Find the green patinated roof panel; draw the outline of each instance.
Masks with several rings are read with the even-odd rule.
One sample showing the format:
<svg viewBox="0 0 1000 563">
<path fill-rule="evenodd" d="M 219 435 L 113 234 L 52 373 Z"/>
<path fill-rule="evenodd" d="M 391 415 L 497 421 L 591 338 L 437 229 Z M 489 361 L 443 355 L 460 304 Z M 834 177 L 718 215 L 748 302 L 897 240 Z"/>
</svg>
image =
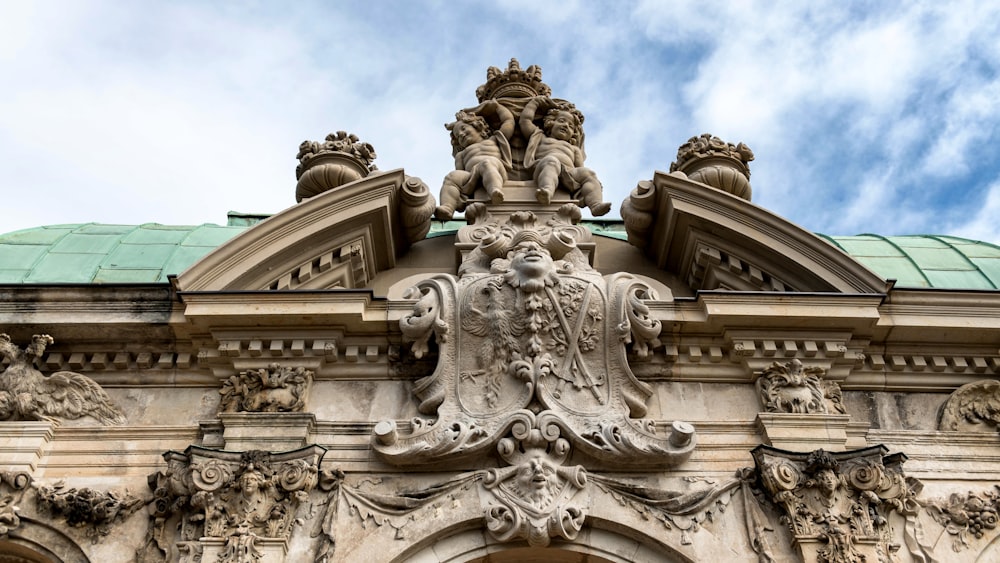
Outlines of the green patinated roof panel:
<svg viewBox="0 0 1000 563">
<path fill-rule="evenodd" d="M 169 226 L 156 224 L 131 225 L 77 224 L 47 226 L 0 235 L 0 283 L 120 283 L 167 282 L 168 276 L 179 274 L 217 247 L 265 217 L 255 215 L 234 225 Z M 959 289 L 1000 289 L 1000 247 L 988 243 L 948 236 L 884 236 L 865 234 L 853 236 L 821 236 L 884 278 L 894 279 L 898 287 L 925 287 Z M 621 222 L 596 220 L 582 222 L 597 235 L 623 240 L 628 237 Z M 453 235 L 465 222 L 459 220 L 444 222 L 434 221 L 428 237 Z"/>
</svg>

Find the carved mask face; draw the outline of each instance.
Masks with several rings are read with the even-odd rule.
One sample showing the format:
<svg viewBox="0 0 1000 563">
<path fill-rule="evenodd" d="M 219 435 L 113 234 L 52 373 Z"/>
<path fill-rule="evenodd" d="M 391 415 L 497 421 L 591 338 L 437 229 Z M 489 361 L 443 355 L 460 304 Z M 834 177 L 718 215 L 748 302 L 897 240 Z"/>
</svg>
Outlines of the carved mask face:
<svg viewBox="0 0 1000 563">
<path fill-rule="evenodd" d="M 548 492 L 552 485 L 555 472 L 553 467 L 543 459 L 536 457 L 521 465 L 518 471 L 517 479 L 517 483 L 520 490 L 526 493 L 535 493 Z"/>
<path fill-rule="evenodd" d="M 518 244 L 512 252 L 511 263 L 511 269 L 515 272 L 520 287 L 528 292 L 544 287 L 543 279 L 554 271 L 554 264 L 551 255 L 537 243 L 532 241 L 525 241 Z M 538 282 L 542 282 L 543 285 L 538 287 Z"/>
</svg>

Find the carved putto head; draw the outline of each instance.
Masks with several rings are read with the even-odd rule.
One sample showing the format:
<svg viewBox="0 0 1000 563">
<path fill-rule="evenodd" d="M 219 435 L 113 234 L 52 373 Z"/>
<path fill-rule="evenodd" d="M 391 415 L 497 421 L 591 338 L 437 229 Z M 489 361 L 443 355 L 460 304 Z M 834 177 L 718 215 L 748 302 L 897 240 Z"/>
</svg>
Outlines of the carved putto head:
<svg viewBox="0 0 1000 563">
<path fill-rule="evenodd" d="M 839 463 L 826 451 L 820 449 L 811 453 L 807 460 L 805 469 L 810 478 L 806 486 L 814 486 L 823 494 L 830 497 L 839 487 L 841 483 L 839 472 Z"/>
<path fill-rule="evenodd" d="M 463 111 L 456 112 L 456 121 L 445 125 L 445 126 L 451 133 L 451 141 L 454 155 L 469 146 L 482 141 L 490 135 L 490 127 L 485 118 L 480 115 Z"/>
<path fill-rule="evenodd" d="M 564 100 L 554 100 L 555 106 L 547 111 L 543 120 L 543 129 L 548 136 L 579 146 L 583 145 L 583 129 L 584 115 L 571 103 Z"/>
</svg>

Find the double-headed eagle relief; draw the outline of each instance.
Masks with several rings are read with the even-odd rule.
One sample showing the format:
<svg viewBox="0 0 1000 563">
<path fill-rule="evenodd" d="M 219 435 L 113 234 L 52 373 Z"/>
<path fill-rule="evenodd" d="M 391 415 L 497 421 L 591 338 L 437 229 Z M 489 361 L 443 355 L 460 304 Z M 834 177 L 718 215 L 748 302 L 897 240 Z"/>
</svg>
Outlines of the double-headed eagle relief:
<svg viewBox="0 0 1000 563">
<path fill-rule="evenodd" d="M 551 89 L 541 81 L 541 69 L 535 64 L 523 71 L 513 58 L 506 72 L 492 66 L 487 72 L 487 82 L 477 90 L 480 105 L 457 112 L 455 121 L 445 126 L 451 133 L 455 170 L 445 177 L 435 217 L 448 221 L 456 211 L 463 211 L 471 200 L 498 204 L 511 201 L 508 188 L 530 188 L 531 199 L 546 206 L 557 199 L 573 202 L 582 207 L 588 207 L 594 216 L 606 215 L 612 204 L 603 200 L 602 186 L 595 173 L 583 166 L 586 156 L 584 150 L 583 114 L 569 101 L 551 98 Z M 557 193 L 567 195 L 558 199 Z"/>
<path fill-rule="evenodd" d="M 522 71 L 514 60 L 506 72 L 490 68 L 487 83 L 478 90 L 481 105 L 461 112 L 451 126 L 457 169 L 445 177 L 438 217 L 450 217 L 455 210 L 465 210 L 467 223 L 458 233 L 455 245 L 463 257 L 456 276 L 441 274 L 418 284 L 408 296 L 417 300 L 412 313 L 400 320 L 404 338 L 417 358 L 436 351 L 438 364 L 433 374 L 416 382 L 414 389 L 422 413 L 433 418 L 413 420 L 412 431 L 405 433 L 387 420 L 376 427 L 375 448 L 386 461 L 402 464 L 431 464 L 487 452 L 509 436 L 537 431 L 551 449 L 558 442 L 590 458 L 649 466 L 670 466 L 684 460 L 694 448 L 693 428 L 679 421 L 664 429 L 644 418 L 651 389 L 632 374 L 627 361 L 629 345 L 633 355 L 642 357 L 659 344 L 660 323 L 649 317 L 644 300 L 658 298 L 644 281 L 625 273 L 605 277 L 591 267 L 593 247 L 590 231 L 579 224 L 582 206 L 588 206 L 595 215 L 608 212 L 596 174 L 583 166 L 581 114 L 568 102 L 551 98 L 537 65 Z"/>
</svg>

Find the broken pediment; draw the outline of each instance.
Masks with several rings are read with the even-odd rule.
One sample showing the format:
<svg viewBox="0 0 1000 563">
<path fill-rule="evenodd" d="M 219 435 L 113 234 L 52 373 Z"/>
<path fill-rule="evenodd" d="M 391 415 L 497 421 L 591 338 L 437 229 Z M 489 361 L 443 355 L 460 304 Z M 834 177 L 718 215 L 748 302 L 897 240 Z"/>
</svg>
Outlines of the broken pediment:
<svg viewBox="0 0 1000 563">
<path fill-rule="evenodd" d="M 816 235 L 742 198 L 708 186 L 678 171 L 670 173 L 656 172 L 652 180 L 640 182 L 621 207 L 630 243 L 638 247 L 661 267 L 676 274 L 694 290 L 862 293 L 883 293 L 886 289 L 885 281 L 852 258 Z"/>
<path fill-rule="evenodd" d="M 429 229 L 434 200 L 427 187 L 417 178 L 407 177 L 401 169 L 382 173 L 377 173 L 317 194 L 269 218 L 217 248 L 177 277 L 177 287 L 183 291 L 267 290 L 351 288 L 365 287 L 376 274 L 394 267 L 398 258 L 412 243 L 422 239 Z"/>
</svg>

